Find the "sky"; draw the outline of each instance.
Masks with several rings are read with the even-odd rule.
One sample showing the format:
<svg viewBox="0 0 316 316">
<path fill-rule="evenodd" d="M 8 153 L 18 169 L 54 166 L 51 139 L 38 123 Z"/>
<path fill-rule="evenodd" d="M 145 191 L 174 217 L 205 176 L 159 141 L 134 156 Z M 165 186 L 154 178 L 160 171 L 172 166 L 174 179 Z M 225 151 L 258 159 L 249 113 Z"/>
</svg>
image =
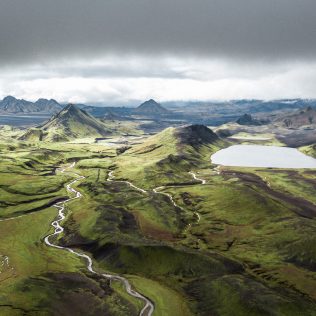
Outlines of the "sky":
<svg viewBox="0 0 316 316">
<path fill-rule="evenodd" d="M 316 98 L 316 0 L 118 0 L 0 0 L 0 98 L 10 95 L 30 100 L 41 98 L 53 98 L 61 102 L 97 103 L 116 105 L 131 103 L 153 98 L 161 102 L 165 101 L 250 99 Z"/>
</svg>

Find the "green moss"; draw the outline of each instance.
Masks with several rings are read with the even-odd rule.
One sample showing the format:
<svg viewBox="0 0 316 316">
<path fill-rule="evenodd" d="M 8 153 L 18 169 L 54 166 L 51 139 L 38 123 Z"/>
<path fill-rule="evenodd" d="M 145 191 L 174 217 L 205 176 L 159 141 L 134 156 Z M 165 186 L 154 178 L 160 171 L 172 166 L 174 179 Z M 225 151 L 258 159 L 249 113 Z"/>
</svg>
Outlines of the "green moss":
<svg viewBox="0 0 316 316">
<path fill-rule="evenodd" d="M 65 162 L 78 161 L 75 171 L 87 177 L 77 185 L 84 198 L 66 204 L 67 217 L 63 224 L 65 232 L 58 242 L 72 247 L 81 248 L 93 255 L 95 267 L 100 271 L 124 273 L 137 289 L 155 302 L 155 315 L 303 315 L 315 315 L 316 307 L 315 259 L 314 235 L 316 228 L 314 220 L 300 216 L 283 196 L 299 197 L 314 203 L 314 172 L 262 169 L 222 168 L 220 175 L 209 162 L 210 154 L 229 144 L 218 139 L 215 143 L 193 146 L 179 141 L 172 128 L 151 137 L 117 156 L 115 149 L 88 141 L 84 143 L 13 143 L 14 150 L 6 143 L 0 143 L 0 201 L 1 215 L 18 214 L 44 205 L 53 198 L 67 195 L 64 185 L 70 180 L 71 175 L 54 174 L 55 167 Z M 65 295 L 73 295 L 97 308 L 105 308 L 110 315 L 137 315 L 142 303 L 128 296 L 116 281 L 107 297 L 99 297 L 96 293 L 84 290 L 88 284 L 102 288 L 102 281 L 83 274 L 86 270 L 84 262 L 66 251 L 45 247 L 42 239 L 52 230 L 50 223 L 56 215 L 56 209 L 44 207 L 31 214 L 11 221 L 0 222 L 0 259 L 8 255 L 10 265 L 1 270 L 0 278 L 1 302 L 28 309 L 52 306 Z M 79 273 L 86 283 L 68 282 L 62 290 L 53 278 L 50 274 Z M 148 191 L 143 193 L 122 182 L 107 182 L 109 170 L 114 170 L 115 179 L 126 179 Z M 153 193 L 152 189 L 162 185 L 167 186 L 160 191 L 171 194 L 179 207 L 175 207 L 167 196 Z M 205 186 L 193 179 L 190 170 L 206 181 Z M 0 307 L 0 312 L 14 315 L 14 309 Z M 281 194 L 279 198 L 268 190 L 268 181 L 271 189 Z M 56 297 L 52 294 L 56 287 L 60 290 Z M 26 295 L 22 290 L 26 285 Z M 249 178 L 242 177 L 245 172 Z"/>
</svg>

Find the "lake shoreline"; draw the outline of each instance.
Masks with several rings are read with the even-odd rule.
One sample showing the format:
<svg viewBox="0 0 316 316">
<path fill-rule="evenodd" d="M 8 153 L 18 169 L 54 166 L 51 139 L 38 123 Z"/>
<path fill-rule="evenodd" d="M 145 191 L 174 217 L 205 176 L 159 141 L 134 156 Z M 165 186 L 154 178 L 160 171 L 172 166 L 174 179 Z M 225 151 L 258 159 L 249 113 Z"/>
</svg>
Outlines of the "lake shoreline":
<svg viewBox="0 0 316 316">
<path fill-rule="evenodd" d="M 231 167 L 248 167 L 265 168 L 306 169 L 304 168 L 312 169 L 316 168 L 316 159 L 313 158 L 302 153 L 295 148 L 274 146 L 254 145 L 234 145 L 217 152 L 211 156 L 211 161 L 213 164 Z"/>
</svg>

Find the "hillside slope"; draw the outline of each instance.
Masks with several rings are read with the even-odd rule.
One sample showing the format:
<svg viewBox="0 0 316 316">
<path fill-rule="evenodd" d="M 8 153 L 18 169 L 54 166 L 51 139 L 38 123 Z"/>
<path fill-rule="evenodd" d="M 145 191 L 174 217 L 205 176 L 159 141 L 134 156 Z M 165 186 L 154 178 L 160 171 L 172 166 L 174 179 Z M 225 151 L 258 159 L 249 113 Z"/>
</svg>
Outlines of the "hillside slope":
<svg viewBox="0 0 316 316">
<path fill-rule="evenodd" d="M 116 164 L 118 168 L 116 173 L 119 177 L 132 179 L 141 186 L 146 187 L 156 186 L 173 182 L 181 182 L 192 178 L 186 173 L 196 166 L 210 166 L 209 156 L 215 151 L 225 146 L 227 143 L 222 140 L 211 130 L 205 126 L 201 125 L 189 125 L 176 128 L 170 127 L 157 134 L 150 137 L 142 143 L 134 146 L 119 157 Z"/>
<path fill-rule="evenodd" d="M 298 128 L 303 126 L 307 126 L 316 124 L 316 109 L 311 107 L 307 107 L 306 109 L 298 111 L 295 111 L 295 113 L 284 116 L 277 119 L 276 122 L 282 124 L 282 126 L 289 128 Z"/>
<path fill-rule="evenodd" d="M 57 141 L 65 141 L 77 138 L 96 137 L 102 137 L 111 134 L 111 130 L 107 128 L 105 124 L 93 117 L 83 110 L 78 109 L 75 105 L 69 104 L 57 114 L 51 117 L 51 119 L 37 128 L 30 129 L 20 138 L 23 140 Z"/>
</svg>

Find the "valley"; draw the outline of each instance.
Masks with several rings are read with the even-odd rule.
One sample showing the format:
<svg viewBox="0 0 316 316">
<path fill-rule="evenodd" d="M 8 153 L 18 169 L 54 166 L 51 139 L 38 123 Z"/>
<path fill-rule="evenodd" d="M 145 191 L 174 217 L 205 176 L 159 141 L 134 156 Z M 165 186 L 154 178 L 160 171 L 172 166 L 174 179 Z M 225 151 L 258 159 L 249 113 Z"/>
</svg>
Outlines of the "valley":
<svg viewBox="0 0 316 316">
<path fill-rule="evenodd" d="M 204 0 L 108 0 L 86 1 L 0 0 L 0 316 L 316 316 L 316 17 L 316 1 Z"/>
<path fill-rule="evenodd" d="M 315 169 L 262 168 L 215 165 L 209 160 L 213 154 L 234 144 L 264 143 L 275 144 L 273 136 L 263 140 L 244 134 L 247 139 L 233 139 L 220 137 L 204 125 L 188 125 L 180 127 L 171 127 L 153 135 L 141 133 L 137 136 L 129 136 L 107 125 L 105 141 L 95 142 L 96 134 L 66 141 L 53 136 L 47 140 L 25 137 L 29 132 L 7 129 L 3 130 L 1 142 L 0 181 L 1 199 L 0 242 L 0 311 L 1 315 L 158 315 L 297 315 L 304 309 L 304 315 L 315 315 L 316 310 L 314 234 L 315 230 L 316 204 L 315 196 L 316 174 Z M 71 110 L 61 121 L 71 127 L 78 112 Z M 63 135 L 57 121 L 44 133 Z M 68 128 L 68 136 L 75 130 Z"/>
</svg>

